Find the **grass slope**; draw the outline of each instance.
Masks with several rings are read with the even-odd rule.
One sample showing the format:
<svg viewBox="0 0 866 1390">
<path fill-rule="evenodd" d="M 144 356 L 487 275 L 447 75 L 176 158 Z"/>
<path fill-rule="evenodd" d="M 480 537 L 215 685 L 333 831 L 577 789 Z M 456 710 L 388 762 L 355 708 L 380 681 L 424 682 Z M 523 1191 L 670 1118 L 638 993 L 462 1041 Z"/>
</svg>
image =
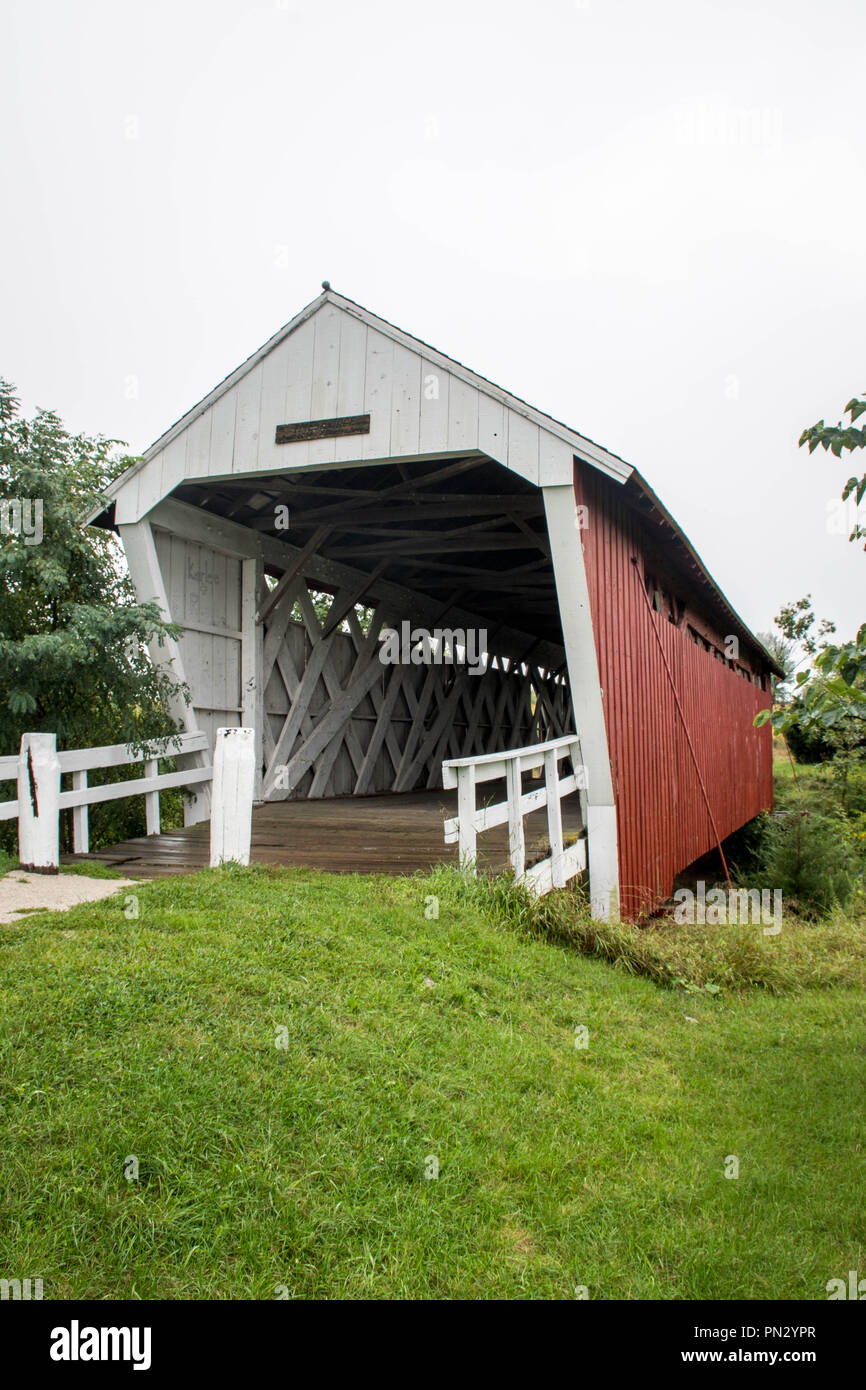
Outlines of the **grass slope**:
<svg viewBox="0 0 866 1390">
<path fill-rule="evenodd" d="M 779 997 L 762 990 L 691 997 L 502 925 L 447 878 L 390 880 L 228 869 L 143 886 L 138 920 L 124 917 L 125 896 L 0 929 L 0 1181 L 3 1187 L 0 1277 L 43 1277 L 46 1298 L 274 1298 L 281 1287 L 292 1297 L 573 1298 L 579 1284 L 594 1298 L 824 1298 L 826 1281 L 863 1267 L 863 1131 L 866 1029 L 861 992 L 842 986 Z M 724 1178 L 727 1155 L 739 1157 L 740 1177 Z M 440 898 L 439 920 L 425 917 L 425 898 Z M 128 1157 L 138 1159 L 138 1181 L 123 1176 Z M 574 1046 L 578 1024 L 590 1030 L 586 1049 Z"/>
</svg>

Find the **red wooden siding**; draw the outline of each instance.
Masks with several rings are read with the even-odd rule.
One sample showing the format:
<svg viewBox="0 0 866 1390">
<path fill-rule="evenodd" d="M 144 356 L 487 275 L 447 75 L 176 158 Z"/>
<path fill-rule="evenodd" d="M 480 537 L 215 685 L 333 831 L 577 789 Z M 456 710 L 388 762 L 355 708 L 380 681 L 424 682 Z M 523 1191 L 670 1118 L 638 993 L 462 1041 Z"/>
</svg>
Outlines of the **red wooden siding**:
<svg viewBox="0 0 866 1390">
<path fill-rule="evenodd" d="M 587 529 L 581 530 L 617 808 L 622 913 L 629 918 L 645 915 L 670 896 L 676 874 L 715 845 L 715 838 L 657 642 L 651 629 L 655 625 L 667 656 L 720 835 L 724 838 L 773 803 L 771 732 L 753 727 L 754 715 L 769 704 L 771 695 L 692 640 L 689 625 L 724 649 L 724 617 L 713 616 L 666 559 L 672 541 L 655 539 L 648 524 L 626 500 L 621 486 L 576 463 L 575 486 L 577 501 L 588 507 Z M 679 627 L 662 612 L 650 613 L 641 591 L 647 571 L 686 605 Z M 741 638 L 740 664 L 760 676 L 768 671 L 758 654 L 748 651 Z"/>
</svg>

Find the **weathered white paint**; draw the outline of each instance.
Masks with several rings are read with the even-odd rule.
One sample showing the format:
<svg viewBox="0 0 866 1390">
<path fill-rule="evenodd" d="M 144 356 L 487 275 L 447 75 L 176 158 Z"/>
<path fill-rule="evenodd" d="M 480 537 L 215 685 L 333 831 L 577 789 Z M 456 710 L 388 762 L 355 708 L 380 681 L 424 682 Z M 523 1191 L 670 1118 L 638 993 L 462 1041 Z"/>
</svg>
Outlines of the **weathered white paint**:
<svg viewBox="0 0 866 1390">
<path fill-rule="evenodd" d="M 25 733 L 22 737 L 18 762 L 18 827 L 19 859 L 22 868 L 34 872 L 51 874 L 59 872 L 59 852 L 60 764 L 56 748 L 56 735 L 52 733 Z"/>
<path fill-rule="evenodd" d="M 249 863 L 252 827 L 252 811 L 256 778 L 255 757 L 256 731 L 248 726 L 217 729 L 214 752 L 210 846 L 210 863 L 212 868 L 229 861 L 245 865 Z"/>
<path fill-rule="evenodd" d="M 484 453 L 538 486 L 569 483 L 574 453 L 621 482 L 631 474 L 630 466 L 571 429 L 331 290 L 307 307 L 154 444 L 139 463 L 107 490 L 115 499 L 118 524 L 137 523 L 182 480 L 216 478 L 397 459 L 404 461 Z M 275 430 L 280 423 L 365 413 L 372 417 L 369 435 L 276 445 Z"/>
<path fill-rule="evenodd" d="M 126 744 L 67 750 L 56 754 L 58 768 L 56 808 L 52 811 L 51 774 L 48 778 L 45 798 L 36 798 L 41 822 L 43 804 L 56 821 L 59 811 L 70 808 L 73 818 L 73 846 L 75 853 L 89 853 L 88 807 L 93 804 L 138 795 L 145 796 L 147 834 L 160 833 L 159 791 L 195 786 L 201 789 L 211 780 L 210 766 L 160 774 L 158 770 L 159 757 L 190 760 L 193 755 L 206 755 L 209 747 L 204 733 L 187 733 L 174 736 L 162 743 L 156 757 L 142 752 L 133 753 Z M 33 835 L 30 766 L 25 739 L 55 739 L 55 735 L 23 735 L 20 755 L 0 758 L 0 781 L 16 778 L 18 793 L 16 800 L 0 803 L 0 820 L 19 818 L 19 859 L 21 855 L 21 818 L 22 792 L 26 801 L 23 833 L 26 840 Z M 94 787 L 88 785 L 88 770 L 136 764 L 144 761 L 144 776 Z M 72 774 L 72 790 L 59 791 L 61 774 Z M 43 825 L 38 834 L 48 834 Z"/>
<path fill-rule="evenodd" d="M 146 519 L 133 525 L 118 527 L 139 602 L 154 600 L 167 619 L 177 621 L 172 612 L 150 522 Z M 161 645 L 156 641 L 149 643 L 149 653 L 155 666 L 168 665 L 176 678 L 183 683 L 188 680 L 180 644 L 175 639 L 167 638 Z M 184 797 L 184 816 L 186 825 L 196 824 L 210 817 L 210 794 L 207 782 L 203 779 L 196 793 Z M 195 708 L 188 705 L 178 695 L 170 701 L 170 712 L 179 727 L 187 732 L 198 733 L 199 729 Z M 192 767 L 207 768 L 210 762 L 208 751 L 204 749 L 190 754 L 189 761 Z"/>
<path fill-rule="evenodd" d="M 616 813 L 606 729 L 580 529 L 575 527 L 576 511 L 573 483 L 566 486 L 552 486 L 543 488 L 544 502 L 569 674 L 569 681 L 575 721 L 580 737 L 583 762 L 586 769 L 586 787 L 589 873 L 593 916 L 618 919 L 618 865 Z"/>
</svg>

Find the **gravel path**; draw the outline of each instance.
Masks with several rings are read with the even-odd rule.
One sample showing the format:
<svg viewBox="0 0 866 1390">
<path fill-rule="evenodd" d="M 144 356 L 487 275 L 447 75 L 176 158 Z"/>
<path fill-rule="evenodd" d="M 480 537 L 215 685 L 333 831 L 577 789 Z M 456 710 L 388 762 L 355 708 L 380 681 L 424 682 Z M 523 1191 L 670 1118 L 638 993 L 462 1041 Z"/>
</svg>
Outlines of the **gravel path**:
<svg viewBox="0 0 866 1390">
<path fill-rule="evenodd" d="M 72 874 L 43 875 L 14 870 L 0 878 L 0 924 L 12 924 L 31 912 L 41 909 L 64 911 L 81 903 L 100 900 L 112 895 L 121 889 L 138 886 L 135 880 L 119 879 L 98 879 Z"/>
</svg>

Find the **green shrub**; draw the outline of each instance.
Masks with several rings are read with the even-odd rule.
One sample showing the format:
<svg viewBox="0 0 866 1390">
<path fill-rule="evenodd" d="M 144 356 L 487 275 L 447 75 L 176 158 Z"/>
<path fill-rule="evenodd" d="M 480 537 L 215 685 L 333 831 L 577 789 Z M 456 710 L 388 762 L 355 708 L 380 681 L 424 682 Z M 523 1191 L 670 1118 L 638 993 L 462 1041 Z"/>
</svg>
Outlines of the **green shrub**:
<svg viewBox="0 0 866 1390">
<path fill-rule="evenodd" d="M 763 812 L 728 837 L 724 843 L 725 856 L 732 875 L 742 882 L 752 881 L 765 864 L 772 837 L 772 819 L 768 813 Z"/>
<path fill-rule="evenodd" d="M 852 844 L 850 827 L 844 819 L 803 810 L 791 811 L 773 823 L 765 867 L 766 876 L 772 888 L 781 890 L 785 903 L 802 916 L 815 918 L 851 901 L 857 884 L 858 866 Z"/>
</svg>

